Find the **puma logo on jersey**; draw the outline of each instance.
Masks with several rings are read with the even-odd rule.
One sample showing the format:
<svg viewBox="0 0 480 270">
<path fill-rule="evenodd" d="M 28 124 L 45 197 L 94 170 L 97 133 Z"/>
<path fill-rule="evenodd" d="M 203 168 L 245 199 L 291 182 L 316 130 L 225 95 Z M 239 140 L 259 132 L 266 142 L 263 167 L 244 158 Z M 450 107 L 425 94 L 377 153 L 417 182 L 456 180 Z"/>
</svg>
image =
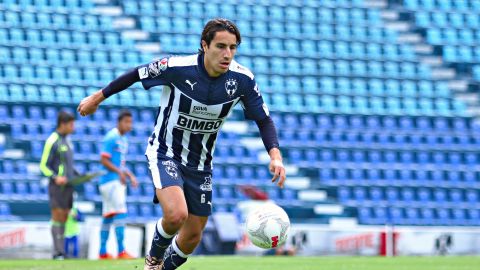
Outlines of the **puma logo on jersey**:
<svg viewBox="0 0 480 270">
<path fill-rule="evenodd" d="M 193 88 L 196 83 L 197 85 L 197 82 L 191 83 L 190 80 L 186 79 L 188 80 L 185 80 L 186 83 L 190 85 L 192 92 L 193 90 Z"/>
</svg>

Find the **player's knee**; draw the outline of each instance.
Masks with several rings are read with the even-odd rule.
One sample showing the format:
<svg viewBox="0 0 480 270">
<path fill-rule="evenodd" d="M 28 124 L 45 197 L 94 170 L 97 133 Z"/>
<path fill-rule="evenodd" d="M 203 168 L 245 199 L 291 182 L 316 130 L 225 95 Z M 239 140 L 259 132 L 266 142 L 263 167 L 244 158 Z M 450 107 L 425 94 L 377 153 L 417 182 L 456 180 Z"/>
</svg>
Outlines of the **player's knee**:
<svg viewBox="0 0 480 270">
<path fill-rule="evenodd" d="M 58 211 L 59 212 L 54 212 L 54 214 L 52 216 L 52 220 L 60 223 L 65 223 L 67 221 L 68 217 L 68 213 L 69 212 L 65 213 Z"/>
<path fill-rule="evenodd" d="M 188 213 L 187 211 L 177 210 L 178 211 L 173 211 L 170 213 L 169 214 L 165 214 L 163 218 L 166 226 L 170 228 L 179 228 L 184 224 L 188 217 Z"/>
</svg>

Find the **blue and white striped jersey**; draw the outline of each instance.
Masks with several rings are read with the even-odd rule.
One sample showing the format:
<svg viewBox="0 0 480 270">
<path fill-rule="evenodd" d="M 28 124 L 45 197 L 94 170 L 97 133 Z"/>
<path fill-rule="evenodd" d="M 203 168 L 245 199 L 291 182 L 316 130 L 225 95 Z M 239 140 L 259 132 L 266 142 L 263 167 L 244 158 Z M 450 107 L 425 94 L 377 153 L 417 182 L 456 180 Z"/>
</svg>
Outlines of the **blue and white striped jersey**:
<svg viewBox="0 0 480 270">
<path fill-rule="evenodd" d="M 228 71 L 218 77 L 210 77 L 205 69 L 202 54 L 166 58 L 138 67 L 138 74 L 145 89 L 161 86 L 163 90 L 153 132 L 149 139 L 146 154 L 149 158 L 169 157 L 190 168 L 201 170 L 211 170 L 213 153 L 218 132 L 235 105 L 240 102 L 243 106 L 246 118 L 253 120 L 264 120 L 269 114 L 267 106 L 264 102 L 254 79 L 254 75 L 246 68 L 232 60 Z"/>
</svg>

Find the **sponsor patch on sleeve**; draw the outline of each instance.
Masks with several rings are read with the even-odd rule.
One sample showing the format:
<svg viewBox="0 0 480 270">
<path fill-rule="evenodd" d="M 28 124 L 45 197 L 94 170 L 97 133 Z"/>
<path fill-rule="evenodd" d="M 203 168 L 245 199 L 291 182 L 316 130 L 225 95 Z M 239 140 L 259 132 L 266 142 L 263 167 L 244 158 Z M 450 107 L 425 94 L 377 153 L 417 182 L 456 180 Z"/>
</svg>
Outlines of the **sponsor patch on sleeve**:
<svg viewBox="0 0 480 270">
<path fill-rule="evenodd" d="M 149 64 L 148 68 L 148 72 L 151 77 L 154 78 L 160 75 L 161 73 L 160 68 L 159 70 L 158 63 L 160 62 L 153 62 Z"/>
<path fill-rule="evenodd" d="M 168 60 L 167 58 L 163 58 L 163 59 L 150 63 L 148 67 L 148 73 L 152 79 L 158 76 L 164 71 L 167 69 L 168 65 Z"/>
<path fill-rule="evenodd" d="M 138 72 L 140 79 L 148 78 L 148 74 L 149 76 L 148 72 L 147 67 L 142 67 L 138 69 Z"/>
<path fill-rule="evenodd" d="M 166 58 L 161 59 L 158 63 L 160 64 L 158 64 L 159 68 L 161 71 L 165 71 L 167 69 L 168 65 L 168 59 Z"/>
</svg>

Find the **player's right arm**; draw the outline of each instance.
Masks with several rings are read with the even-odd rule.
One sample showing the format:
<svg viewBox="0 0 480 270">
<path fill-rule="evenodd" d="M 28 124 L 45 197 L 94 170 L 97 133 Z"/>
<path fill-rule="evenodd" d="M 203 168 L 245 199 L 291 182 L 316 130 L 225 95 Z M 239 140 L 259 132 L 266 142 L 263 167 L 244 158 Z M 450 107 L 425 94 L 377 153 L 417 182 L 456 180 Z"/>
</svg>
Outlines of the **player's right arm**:
<svg viewBox="0 0 480 270">
<path fill-rule="evenodd" d="M 78 106 L 77 111 L 83 116 L 89 115 L 94 113 L 98 108 L 101 103 L 107 98 L 112 95 L 122 91 L 126 89 L 136 82 L 140 81 L 140 78 L 136 69 L 131 69 L 133 70 L 128 71 L 108 84 L 107 86 L 91 95 L 83 99 Z"/>
<path fill-rule="evenodd" d="M 124 185 L 126 182 L 126 175 L 121 169 L 114 165 L 109 156 L 106 156 L 102 151 L 101 158 L 101 164 L 105 167 L 110 171 L 114 172 L 118 174 L 120 178 L 120 180 Z"/>
<path fill-rule="evenodd" d="M 128 71 L 109 83 L 106 87 L 83 99 L 76 110 L 83 116 L 89 115 L 94 113 L 102 102 L 109 97 L 126 89 L 135 83 L 141 81 L 145 89 L 158 85 L 160 85 L 168 83 L 168 71 L 167 73 L 168 58 L 154 61 L 148 64 L 137 67 Z"/>
</svg>

